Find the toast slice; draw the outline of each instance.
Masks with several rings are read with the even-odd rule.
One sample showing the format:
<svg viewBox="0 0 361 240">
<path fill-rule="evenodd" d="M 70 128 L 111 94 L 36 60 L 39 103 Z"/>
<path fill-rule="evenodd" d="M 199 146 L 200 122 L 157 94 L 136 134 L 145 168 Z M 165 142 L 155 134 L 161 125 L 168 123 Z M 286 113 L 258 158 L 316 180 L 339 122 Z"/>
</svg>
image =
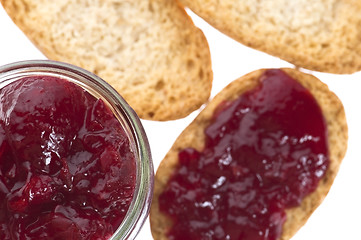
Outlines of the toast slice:
<svg viewBox="0 0 361 240">
<path fill-rule="evenodd" d="M 205 37 L 201 30 L 195 27 L 189 16 L 175 1 L 163 0 L 69 0 L 56 1 L 38 0 L 0 0 L 3 6 L 11 18 L 38 48 L 50 59 L 70 63 L 86 69 L 98 75 L 112 85 L 125 99 L 143 119 L 158 120 L 170 120 L 184 117 L 201 106 L 209 97 L 213 78 L 209 48 Z"/>
<path fill-rule="evenodd" d="M 310 91 L 320 107 L 326 122 L 328 133 L 328 140 L 330 164 L 325 174 L 319 183 L 317 189 L 312 193 L 304 198 L 298 207 L 286 209 L 287 219 L 283 226 L 281 240 L 290 239 L 305 223 L 312 213 L 321 203 L 328 192 L 338 171 L 341 162 L 345 154 L 347 146 L 348 130 L 343 106 L 335 94 L 330 91 L 327 86 L 313 76 L 306 74 L 294 69 L 284 69 L 282 70 Z M 217 95 L 209 103 L 195 119 L 181 134 L 177 139 L 161 163 L 156 173 L 155 182 L 154 195 L 150 213 L 150 220 L 152 233 L 155 240 L 168 240 L 166 234 L 168 230 L 172 225 L 172 221 L 170 218 L 159 211 L 159 196 L 164 190 L 170 178 L 178 166 L 178 153 L 182 150 L 190 147 L 200 151 L 204 148 L 204 143 L 205 137 L 204 132 L 205 128 L 209 125 L 214 112 L 219 104 L 229 100 L 233 100 L 245 92 L 256 87 L 260 80 L 259 79 L 265 70 L 258 70 L 241 77 L 230 84 Z"/>
<path fill-rule="evenodd" d="M 186 6 L 219 30 L 245 45 L 275 56 L 294 64 L 299 67 L 325 72 L 342 74 L 343 73 L 352 73 L 361 70 L 361 1 L 357 0 L 295 0 L 291 1 L 285 0 L 256 1 L 252 0 L 224 0 L 220 1 L 214 0 L 203 1 L 197 0 L 179 0 Z"/>
</svg>

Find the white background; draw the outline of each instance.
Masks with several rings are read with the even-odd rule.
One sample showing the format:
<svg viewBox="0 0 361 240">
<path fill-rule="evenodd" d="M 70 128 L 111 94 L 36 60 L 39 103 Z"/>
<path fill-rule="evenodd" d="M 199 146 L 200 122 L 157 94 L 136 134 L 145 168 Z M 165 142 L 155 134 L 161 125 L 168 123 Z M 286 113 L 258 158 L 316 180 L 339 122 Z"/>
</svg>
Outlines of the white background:
<svg viewBox="0 0 361 240">
<path fill-rule="evenodd" d="M 307 223 L 291 240 L 361 240 L 361 146 L 360 142 L 361 130 L 361 72 L 350 75 L 337 75 L 313 72 L 319 79 L 327 84 L 331 90 L 335 92 L 344 104 L 349 128 L 349 139 L 348 150 L 342 164 L 338 175 L 328 195 L 321 206 L 316 210 Z M 199 18 L 191 14 L 196 25 L 202 29 L 208 40 L 211 51 L 214 77 L 212 97 L 231 81 L 247 73 L 260 68 L 292 67 L 292 65 L 269 55 L 246 47 L 232 40 L 211 27 Z M 38 59 L 46 59 L 13 23 L 0 6 L 0 65 L 11 63 L 16 61 Z M 165 122 L 142 121 L 150 142 L 155 169 L 168 151 L 178 135 L 194 118 L 199 113 L 196 111 L 186 118 L 180 120 Z M 148 220 L 136 239 L 142 240 L 151 239 L 150 230 Z"/>
</svg>

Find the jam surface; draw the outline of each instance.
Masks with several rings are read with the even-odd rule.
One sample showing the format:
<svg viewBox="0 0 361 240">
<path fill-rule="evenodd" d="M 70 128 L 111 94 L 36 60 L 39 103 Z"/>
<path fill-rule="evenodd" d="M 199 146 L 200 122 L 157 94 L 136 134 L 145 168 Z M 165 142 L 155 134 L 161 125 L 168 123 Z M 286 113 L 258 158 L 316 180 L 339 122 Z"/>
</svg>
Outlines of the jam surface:
<svg viewBox="0 0 361 240">
<path fill-rule="evenodd" d="M 96 98 L 80 87 L 61 78 L 33 76 L 23 78 L 0 89 L 0 240 L 54 239 L 59 240 L 97 239 L 101 240 L 110 238 L 123 220 L 132 200 L 135 187 L 136 175 L 135 157 L 126 133 L 111 111 L 102 100 Z"/>
<path fill-rule="evenodd" d="M 211 123 L 205 130 L 206 139 L 204 149 L 200 152 L 191 148 L 184 149 L 179 154 L 179 166 L 169 181 L 166 188 L 159 198 L 160 211 L 172 219 L 174 225 L 168 232 L 169 239 L 174 240 L 186 239 L 261 240 L 279 240 L 286 217 L 285 209 L 298 206 L 304 197 L 314 191 L 329 166 L 327 136 L 327 127 L 319 106 L 309 91 L 281 70 L 268 70 L 261 76 L 259 85 L 232 102 L 223 102 L 216 111 Z"/>
</svg>

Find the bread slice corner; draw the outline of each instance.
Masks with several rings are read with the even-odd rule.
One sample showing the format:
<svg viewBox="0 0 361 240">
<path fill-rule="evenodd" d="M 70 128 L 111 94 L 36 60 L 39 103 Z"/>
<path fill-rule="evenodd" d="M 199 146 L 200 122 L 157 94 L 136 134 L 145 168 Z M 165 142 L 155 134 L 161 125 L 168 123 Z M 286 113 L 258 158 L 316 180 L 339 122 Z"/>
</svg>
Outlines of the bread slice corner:
<svg viewBox="0 0 361 240">
<path fill-rule="evenodd" d="M 239 0 L 225 0 L 221 1 L 215 0 L 204 1 L 196 0 L 180 0 L 180 2 L 189 8 L 216 28 L 243 44 L 285 60 L 299 67 L 317 71 L 340 74 L 348 74 L 361 70 L 361 1 L 357 0 L 271 0 L 267 1 Z"/>
</svg>

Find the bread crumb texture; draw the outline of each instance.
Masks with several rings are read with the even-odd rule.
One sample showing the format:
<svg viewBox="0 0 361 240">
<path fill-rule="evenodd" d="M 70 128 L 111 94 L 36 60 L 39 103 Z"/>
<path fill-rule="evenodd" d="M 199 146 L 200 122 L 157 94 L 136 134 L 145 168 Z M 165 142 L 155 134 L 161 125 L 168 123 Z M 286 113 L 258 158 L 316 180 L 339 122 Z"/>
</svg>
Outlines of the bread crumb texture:
<svg viewBox="0 0 361 240">
<path fill-rule="evenodd" d="M 196 28 L 184 9 L 179 6 L 175 1 L 161 0 L 69 0 L 56 1 L 38 0 L 1 0 L 2 5 L 13 20 L 24 32 L 35 45 L 50 59 L 66 62 L 82 67 L 98 75 L 112 85 L 134 109 L 141 118 L 153 120 L 170 120 L 184 117 L 201 106 L 209 98 L 212 82 L 212 75 L 210 55 L 208 44 L 201 30 Z"/>
<path fill-rule="evenodd" d="M 246 45 L 278 57 L 303 68 L 332 73 L 351 73 L 361 70 L 361 1 L 356 0 L 239 0 L 179 0 L 185 5 L 214 26 L 233 38 Z"/>
<path fill-rule="evenodd" d="M 324 177 L 319 183 L 318 189 L 303 199 L 300 207 L 291 208 L 286 210 L 287 217 L 280 240 L 288 240 L 304 225 L 313 212 L 321 203 L 327 194 L 335 178 L 347 148 L 348 130 L 344 109 L 342 104 L 335 94 L 329 90 L 326 85 L 313 76 L 294 69 L 283 69 L 286 73 L 299 82 L 310 91 L 320 106 L 327 124 L 330 165 Z M 259 78 L 265 70 L 261 69 L 250 73 L 232 82 L 212 99 L 209 103 L 186 129 L 181 134 L 177 139 L 161 163 L 156 173 L 153 200 L 150 213 L 151 231 L 155 240 L 168 240 L 166 235 L 168 230 L 172 225 L 171 219 L 159 212 L 159 202 L 158 198 L 165 188 L 169 179 L 178 166 L 178 152 L 187 147 L 191 147 L 201 151 L 204 146 L 204 130 L 209 124 L 214 111 L 221 102 L 229 100 L 233 100 L 245 92 L 257 86 L 259 82 Z"/>
</svg>

